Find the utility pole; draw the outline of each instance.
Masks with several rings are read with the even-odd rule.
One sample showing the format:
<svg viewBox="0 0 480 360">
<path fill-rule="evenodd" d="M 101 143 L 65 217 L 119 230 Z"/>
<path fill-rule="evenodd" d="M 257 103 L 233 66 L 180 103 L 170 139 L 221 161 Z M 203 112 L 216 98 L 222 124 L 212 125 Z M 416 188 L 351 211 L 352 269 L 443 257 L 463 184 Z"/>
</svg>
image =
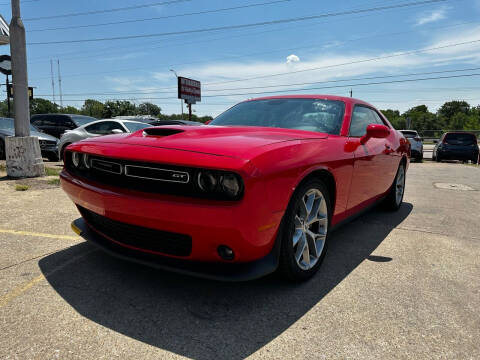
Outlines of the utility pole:
<svg viewBox="0 0 480 360">
<path fill-rule="evenodd" d="M 14 121 L 15 127 L 15 137 L 5 137 L 7 174 L 12 177 L 30 177 L 43 176 L 45 172 L 40 149 L 38 138 L 30 136 L 30 122 L 27 67 L 26 45 L 25 30 L 20 13 L 20 4 L 19 0 L 11 0 L 12 14 L 12 19 L 9 27 L 10 33 L 10 45 L 12 65 L 12 75 L 15 117 Z"/>
<path fill-rule="evenodd" d="M 53 102 L 55 105 L 55 89 L 54 76 L 53 65 L 53 61 L 54 60 L 50 59 L 51 69 L 51 80 L 52 88 Z"/>
<path fill-rule="evenodd" d="M 58 76 L 59 90 L 60 102 L 60 106 L 63 107 L 63 103 L 62 90 L 61 81 L 60 64 L 59 59 L 57 59 L 58 71 Z"/>
</svg>

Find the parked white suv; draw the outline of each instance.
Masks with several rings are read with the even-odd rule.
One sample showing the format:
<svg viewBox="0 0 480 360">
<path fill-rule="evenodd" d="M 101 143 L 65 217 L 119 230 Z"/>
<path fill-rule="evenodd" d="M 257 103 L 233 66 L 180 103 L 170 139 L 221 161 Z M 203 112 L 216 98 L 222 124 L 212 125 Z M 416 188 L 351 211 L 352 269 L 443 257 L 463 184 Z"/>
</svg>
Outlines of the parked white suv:
<svg viewBox="0 0 480 360">
<path fill-rule="evenodd" d="M 411 145 L 411 157 L 415 159 L 417 161 L 422 161 L 423 159 L 423 140 L 419 135 L 417 131 L 413 130 L 399 130 L 410 143 Z"/>
</svg>

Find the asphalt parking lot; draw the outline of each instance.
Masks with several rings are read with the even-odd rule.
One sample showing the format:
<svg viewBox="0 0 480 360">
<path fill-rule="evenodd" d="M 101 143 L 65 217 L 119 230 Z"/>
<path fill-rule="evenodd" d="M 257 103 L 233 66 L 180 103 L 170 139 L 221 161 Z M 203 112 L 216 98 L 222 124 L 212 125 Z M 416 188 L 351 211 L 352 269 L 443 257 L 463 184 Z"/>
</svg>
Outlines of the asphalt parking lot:
<svg viewBox="0 0 480 360">
<path fill-rule="evenodd" d="M 0 359 L 113 359 L 149 359 L 172 358 L 218 359 L 341 358 L 442 358 L 469 359 L 480 358 L 480 187 L 480 167 L 455 163 L 425 163 L 412 163 L 407 176 L 405 202 L 398 213 L 388 213 L 376 208 L 332 234 L 329 251 L 319 273 L 311 281 L 297 285 L 288 284 L 273 276 L 247 283 L 219 283 L 154 270 L 112 258 L 83 241 L 70 230 L 70 222 L 79 216 L 74 206 L 58 187 L 15 191 L 13 181 L 0 176 L 0 335 Z M 474 190 L 465 190 L 459 185 L 466 185 Z"/>
</svg>

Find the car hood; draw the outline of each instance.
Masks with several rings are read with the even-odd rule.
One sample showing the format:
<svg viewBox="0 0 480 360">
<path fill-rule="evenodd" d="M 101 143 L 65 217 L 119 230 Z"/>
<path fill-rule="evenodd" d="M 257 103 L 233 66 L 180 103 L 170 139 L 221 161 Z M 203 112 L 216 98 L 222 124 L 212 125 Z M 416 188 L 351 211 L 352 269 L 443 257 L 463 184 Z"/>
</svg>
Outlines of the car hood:
<svg viewBox="0 0 480 360">
<path fill-rule="evenodd" d="M 58 139 L 50 135 L 36 131 L 31 131 L 30 135 L 34 137 L 38 137 L 39 140 L 45 140 L 52 141 L 56 142 Z M 2 129 L 0 132 L 1 133 L 7 136 L 15 136 L 15 132 L 14 129 Z"/>
<path fill-rule="evenodd" d="M 297 130 L 275 128 L 255 127 L 191 126 L 164 126 L 148 128 L 131 134 L 111 135 L 82 141 L 82 143 L 118 143 L 135 146 L 143 146 L 163 148 L 210 154 L 244 158 L 252 150 L 268 145 L 296 140 L 328 138 L 328 134 Z"/>
</svg>

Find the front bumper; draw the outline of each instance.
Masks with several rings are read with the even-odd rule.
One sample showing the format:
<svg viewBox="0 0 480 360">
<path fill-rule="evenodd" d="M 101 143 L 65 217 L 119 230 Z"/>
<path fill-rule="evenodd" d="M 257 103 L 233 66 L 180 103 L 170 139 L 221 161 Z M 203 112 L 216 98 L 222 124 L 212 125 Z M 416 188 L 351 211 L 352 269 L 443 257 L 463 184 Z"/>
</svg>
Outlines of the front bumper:
<svg viewBox="0 0 480 360">
<path fill-rule="evenodd" d="M 41 147 L 41 153 L 43 157 L 58 157 L 58 147 L 56 146 L 50 146 L 48 147 Z"/>
<path fill-rule="evenodd" d="M 62 188 L 76 205 L 108 219 L 122 223 L 165 232 L 180 233 L 192 237 L 190 255 L 181 256 L 149 251 L 155 256 L 181 259 L 186 261 L 244 263 L 262 259 L 270 253 L 274 245 L 278 228 L 284 212 L 272 212 L 263 200 L 265 196 L 264 186 L 261 181 L 249 185 L 248 192 L 242 200 L 233 202 L 192 198 L 136 191 L 96 183 L 74 177 L 65 170 L 60 174 Z M 220 245 L 225 245 L 233 249 L 235 256 L 233 261 L 222 260 L 217 250 Z M 129 246 L 146 253 L 150 250 L 133 245 L 130 240 Z M 112 235 L 111 242 L 116 242 Z"/>
<path fill-rule="evenodd" d="M 111 255 L 121 259 L 138 263 L 143 265 L 160 269 L 208 279 L 224 281 L 247 281 L 259 278 L 274 272 L 278 268 L 279 250 L 279 246 L 274 247 L 270 253 L 259 260 L 245 263 L 213 263 L 183 260 L 164 257 L 126 248 L 116 244 L 91 229 L 82 217 L 71 223 L 72 230 L 86 240 L 94 244 Z"/>
</svg>

